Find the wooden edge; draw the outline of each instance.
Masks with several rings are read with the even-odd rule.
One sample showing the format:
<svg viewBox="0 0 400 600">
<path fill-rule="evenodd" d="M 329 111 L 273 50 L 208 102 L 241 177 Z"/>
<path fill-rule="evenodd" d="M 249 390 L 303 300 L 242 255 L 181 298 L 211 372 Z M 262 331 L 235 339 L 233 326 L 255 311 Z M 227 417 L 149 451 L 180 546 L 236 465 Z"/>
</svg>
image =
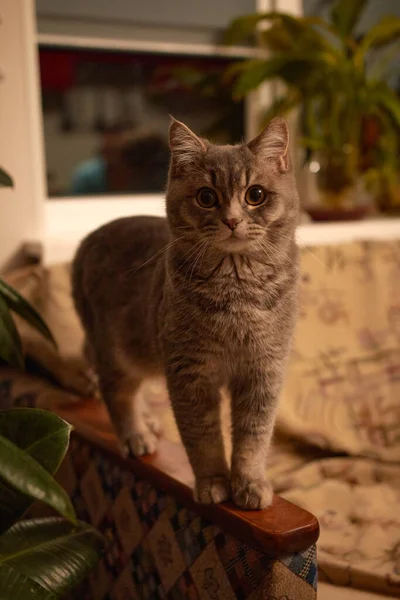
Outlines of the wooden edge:
<svg viewBox="0 0 400 600">
<path fill-rule="evenodd" d="M 108 420 L 104 418 L 105 409 L 98 402 L 86 401 L 72 407 L 57 407 L 55 412 L 74 426 L 78 437 L 89 442 L 121 464 L 131 467 L 133 473 L 174 497 L 177 501 L 207 518 L 230 534 L 241 539 L 250 546 L 270 556 L 289 554 L 304 551 L 317 541 L 319 534 L 319 525 L 316 517 L 307 511 L 275 495 L 272 506 L 267 509 L 259 511 L 247 511 L 238 509 L 230 501 L 219 505 L 200 505 L 193 500 L 193 474 L 184 449 L 182 445 L 161 439 L 157 453 L 139 459 L 125 458 L 120 454 L 115 436 Z"/>
</svg>

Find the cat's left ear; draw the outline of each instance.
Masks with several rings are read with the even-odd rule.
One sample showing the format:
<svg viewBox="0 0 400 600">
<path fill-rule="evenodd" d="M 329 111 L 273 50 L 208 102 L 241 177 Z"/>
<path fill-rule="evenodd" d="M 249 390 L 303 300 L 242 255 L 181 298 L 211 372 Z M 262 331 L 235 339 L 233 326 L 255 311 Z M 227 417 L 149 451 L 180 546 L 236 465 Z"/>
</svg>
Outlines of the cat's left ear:
<svg viewBox="0 0 400 600">
<path fill-rule="evenodd" d="M 195 135 L 185 124 L 172 118 L 169 133 L 169 140 L 173 166 L 179 170 L 183 170 L 187 167 L 198 164 L 199 161 L 205 153 L 207 149 L 203 140 Z"/>
<path fill-rule="evenodd" d="M 278 168 L 280 172 L 287 172 L 290 168 L 289 143 L 289 132 L 286 120 L 280 117 L 275 117 L 258 136 L 247 144 L 248 147 L 253 153 L 266 160 L 276 162 Z"/>
</svg>

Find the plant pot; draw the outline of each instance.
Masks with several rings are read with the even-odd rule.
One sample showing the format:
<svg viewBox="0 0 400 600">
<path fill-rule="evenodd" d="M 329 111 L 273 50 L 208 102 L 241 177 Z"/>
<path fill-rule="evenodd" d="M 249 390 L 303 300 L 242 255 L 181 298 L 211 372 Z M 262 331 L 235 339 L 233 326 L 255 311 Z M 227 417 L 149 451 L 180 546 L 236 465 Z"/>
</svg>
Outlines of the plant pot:
<svg viewBox="0 0 400 600">
<path fill-rule="evenodd" d="M 356 178 L 344 177 L 342 169 L 326 168 L 323 162 L 313 161 L 310 165 L 307 175 L 306 190 L 306 197 L 308 201 L 304 208 L 313 221 L 323 222 L 344 221 L 348 220 L 352 221 L 362 219 L 372 212 L 372 196 L 367 193 L 362 178 Z"/>
<path fill-rule="evenodd" d="M 311 219 L 316 222 L 350 221 L 360 220 L 366 217 L 371 211 L 371 209 L 369 205 L 364 204 L 348 208 L 333 208 L 322 206 L 311 206 L 306 208 L 306 212 L 310 215 Z"/>
</svg>

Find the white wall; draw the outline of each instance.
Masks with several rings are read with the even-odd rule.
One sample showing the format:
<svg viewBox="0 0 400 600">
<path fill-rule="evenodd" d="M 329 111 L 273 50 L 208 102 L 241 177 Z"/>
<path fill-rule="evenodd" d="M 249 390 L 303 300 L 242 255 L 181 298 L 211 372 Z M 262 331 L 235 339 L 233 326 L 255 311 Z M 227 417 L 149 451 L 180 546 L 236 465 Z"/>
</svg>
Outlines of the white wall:
<svg viewBox="0 0 400 600">
<path fill-rule="evenodd" d="M 34 8 L 31 0 L 0 0 L 0 68 L 1 72 L 0 89 L 0 163 L 14 178 L 15 186 L 13 190 L 0 188 L 0 269 L 4 268 L 25 241 L 41 238 L 44 207 L 44 176 L 41 146 L 41 129 L 36 57 L 34 50 Z"/>
</svg>

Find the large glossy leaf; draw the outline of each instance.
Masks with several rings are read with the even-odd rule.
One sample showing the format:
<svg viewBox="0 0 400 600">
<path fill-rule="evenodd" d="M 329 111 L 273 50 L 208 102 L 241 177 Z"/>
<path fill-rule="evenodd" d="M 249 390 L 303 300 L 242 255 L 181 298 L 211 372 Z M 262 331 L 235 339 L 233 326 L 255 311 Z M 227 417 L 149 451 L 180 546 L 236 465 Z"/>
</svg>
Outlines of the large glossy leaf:
<svg viewBox="0 0 400 600">
<path fill-rule="evenodd" d="M 13 181 L 11 177 L 4 169 L 0 168 L 0 186 L 3 187 L 13 187 Z"/>
<path fill-rule="evenodd" d="M 96 564 L 100 556 L 104 543 L 102 536 L 93 528 L 83 523 L 78 523 L 75 527 L 70 522 L 57 518 L 22 521 L 16 524 L 7 532 L 0 537 L 0 600 L 53 600 L 64 596 L 78 584 Z"/>
<path fill-rule="evenodd" d="M 346 38 L 351 35 L 357 24 L 364 8 L 368 0 L 336 0 L 331 11 L 331 19 L 334 26 L 342 37 Z"/>
<path fill-rule="evenodd" d="M 24 362 L 21 345 L 21 341 L 8 307 L 8 306 L 4 299 L 0 293 L 0 359 L 4 360 L 6 363 L 18 369 L 23 368 Z"/>
<path fill-rule="evenodd" d="M 45 469 L 49 473 L 54 474 L 58 469 L 68 449 L 71 426 L 59 417 L 47 411 L 38 409 L 20 408 L 0 411 L 0 434 L 11 441 L 17 446 L 23 450 Z M 29 498 L 0 480 L 0 531 L 4 531 L 23 515 L 33 501 Z"/>
<path fill-rule="evenodd" d="M 55 345 L 56 345 L 55 341 L 48 327 L 36 310 L 13 288 L 4 281 L 0 279 L 0 294 L 8 305 L 11 310 L 15 312 Z"/>
<path fill-rule="evenodd" d="M 372 48 L 376 48 L 392 41 L 400 37 L 400 18 L 395 16 L 385 16 L 374 26 L 368 32 L 363 39 L 355 55 L 355 60 L 358 65 L 362 63 L 367 52 Z"/>
<path fill-rule="evenodd" d="M 72 521 L 76 520 L 75 513 L 70 499 L 64 490 L 44 468 L 27 453 L 5 437 L 0 434 L 0 479 L 9 486 L 28 497 L 43 502 L 65 517 Z"/>
</svg>

